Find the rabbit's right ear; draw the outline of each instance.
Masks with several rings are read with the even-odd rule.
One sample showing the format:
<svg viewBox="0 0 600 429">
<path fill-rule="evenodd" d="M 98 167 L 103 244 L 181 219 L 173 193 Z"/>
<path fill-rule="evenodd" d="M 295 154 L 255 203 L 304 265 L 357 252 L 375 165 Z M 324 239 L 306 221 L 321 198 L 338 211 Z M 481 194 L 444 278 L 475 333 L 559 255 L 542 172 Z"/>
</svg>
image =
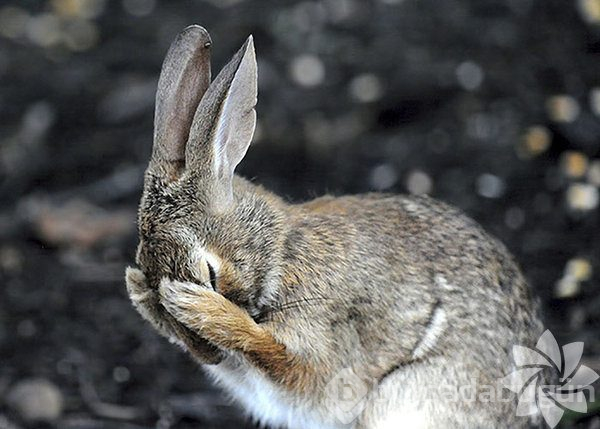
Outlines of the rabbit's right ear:
<svg viewBox="0 0 600 429">
<path fill-rule="evenodd" d="M 157 88 L 154 126 L 154 139 L 151 165 L 169 171 L 181 171 L 185 162 L 185 147 L 194 115 L 199 104 L 210 83 L 211 78 L 210 67 L 210 50 L 211 40 L 209 34 L 204 28 L 197 25 L 192 25 L 183 30 L 171 45 L 163 64 Z"/>
<path fill-rule="evenodd" d="M 203 181 L 202 187 L 211 191 L 210 199 L 212 208 L 217 211 L 224 211 L 231 205 L 233 192 L 232 183 L 235 169 L 246 153 L 252 139 L 256 123 L 255 106 L 257 102 L 257 65 L 252 36 L 249 36 L 244 44 L 211 84 L 201 101 L 196 112 L 186 148 L 186 169 L 195 172 Z"/>
</svg>

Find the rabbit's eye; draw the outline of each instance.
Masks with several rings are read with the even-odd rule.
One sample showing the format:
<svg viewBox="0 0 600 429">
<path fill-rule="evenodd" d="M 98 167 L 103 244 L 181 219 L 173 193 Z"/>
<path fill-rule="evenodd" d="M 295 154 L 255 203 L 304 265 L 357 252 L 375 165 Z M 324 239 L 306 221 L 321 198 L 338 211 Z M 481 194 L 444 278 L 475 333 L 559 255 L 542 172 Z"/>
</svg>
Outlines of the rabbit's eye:
<svg viewBox="0 0 600 429">
<path fill-rule="evenodd" d="M 198 265 L 199 273 L 198 280 L 202 283 L 210 282 L 211 287 L 216 291 L 217 287 L 217 277 L 215 268 L 205 259 L 207 258 L 202 258 Z"/>
<path fill-rule="evenodd" d="M 217 287 L 216 283 L 217 279 L 216 278 L 216 274 L 214 269 L 210 263 L 206 262 L 207 267 L 208 267 L 210 282 L 213 289 L 214 290 L 216 291 Z"/>
</svg>

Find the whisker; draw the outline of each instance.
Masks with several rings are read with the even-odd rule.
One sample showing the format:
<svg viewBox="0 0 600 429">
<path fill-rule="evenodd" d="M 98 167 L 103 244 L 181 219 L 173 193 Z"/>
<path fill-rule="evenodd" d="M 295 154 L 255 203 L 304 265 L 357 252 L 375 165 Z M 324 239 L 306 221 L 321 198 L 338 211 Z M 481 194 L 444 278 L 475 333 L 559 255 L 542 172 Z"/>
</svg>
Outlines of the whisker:
<svg viewBox="0 0 600 429">
<path fill-rule="evenodd" d="M 260 320 L 265 321 L 269 320 L 273 315 L 286 311 L 291 310 L 317 306 L 324 305 L 334 301 L 334 299 L 325 297 L 305 297 L 300 299 L 279 304 L 275 304 L 275 306 L 269 309 L 261 315 Z"/>
</svg>

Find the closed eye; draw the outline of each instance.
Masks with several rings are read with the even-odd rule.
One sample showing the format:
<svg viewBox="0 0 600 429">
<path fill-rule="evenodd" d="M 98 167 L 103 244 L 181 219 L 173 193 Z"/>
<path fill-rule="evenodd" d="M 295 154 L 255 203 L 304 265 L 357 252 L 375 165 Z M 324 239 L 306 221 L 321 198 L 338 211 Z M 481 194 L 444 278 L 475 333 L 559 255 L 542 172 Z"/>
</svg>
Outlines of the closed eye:
<svg viewBox="0 0 600 429">
<path fill-rule="evenodd" d="M 214 269 L 211 265 L 210 263 L 206 262 L 209 272 L 209 276 L 211 285 L 214 291 L 215 290 L 216 292 L 217 288 L 216 281 L 217 281 L 216 274 Z"/>
</svg>

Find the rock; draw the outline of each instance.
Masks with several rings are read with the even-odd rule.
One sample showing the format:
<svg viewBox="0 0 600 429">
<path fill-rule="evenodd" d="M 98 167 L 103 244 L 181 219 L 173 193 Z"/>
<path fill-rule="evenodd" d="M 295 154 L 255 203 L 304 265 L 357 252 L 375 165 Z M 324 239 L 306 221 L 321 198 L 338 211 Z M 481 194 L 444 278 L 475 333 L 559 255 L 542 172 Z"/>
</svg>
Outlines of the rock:
<svg viewBox="0 0 600 429">
<path fill-rule="evenodd" d="M 482 196 L 488 198 L 499 198 L 504 194 L 506 186 L 504 180 L 498 176 L 487 173 L 481 175 L 477 180 L 477 193 Z"/>
<path fill-rule="evenodd" d="M 555 286 L 554 296 L 557 298 L 570 298 L 575 296 L 580 293 L 580 283 L 573 278 L 568 276 L 565 276 L 558 281 Z"/>
<path fill-rule="evenodd" d="M 563 277 L 556 283 L 555 290 L 555 296 L 558 298 L 569 298 L 578 295 L 581 290 L 581 282 L 584 281 L 590 280 L 592 276 L 593 270 L 591 263 L 586 258 L 573 258 L 567 262 Z"/>
<path fill-rule="evenodd" d="M 576 183 L 568 187 L 566 195 L 568 206 L 572 209 L 578 211 L 589 211 L 598 207 L 599 199 L 599 195 L 598 188 L 590 184 Z"/>
<path fill-rule="evenodd" d="M 549 116 L 554 122 L 570 123 L 574 122 L 580 114 L 581 109 L 577 101 L 573 97 L 566 95 L 557 95 L 548 99 L 546 103 L 546 107 Z"/>
<path fill-rule="evenodd" d="M 132 231 L 135 227 L 135 213 L 124 210 L 107 211 L 82 199 L 72 199 L 63 203 L 53 202 L 45 199 L 33 198 L 23 204 L 24 217 L 30 221 L 39 238 L 46 243 L 59 246 L 91 247 L 100 242 L 124 236 Z"/>
<path fill-rule="evenodd" d="M 545 126 L 536 125 L 528 128 L 521 139 L 521 143 L 517 150 L 517 154 L 522 158 L 526 159 L 535 157 L 547 151 L 551 144 L 552 140 L 552 134 Z"/>
<path fill-rule="evenodd" d="M 48 380 L 39 378 L 41 379 L 27 379 L 19 382 L 11 388 L 7 395 L 7 403 L 13 409 L 27 422 L 51 422 L 57 419 L 61 414 L 63 410 L 63 397 L 61 392 L 58 387 Z"/>
<path fill-rule="evenodd" d="M 20 427 L 3 415 L 0 415 L 0 429 L 20 429 Z"/>
<path fill-rule="evenodd" d="M 76 18 L 93 19 L 98 17 L 104 13 L 106 5 L 106 0 L 53 0 L 51 3 L 52 7 L 57 14 L 64 18 Z"/>
<path fill-rule="evenodd" d="M 156 0 L 123 0 L 123 6 L 126 11 L 133 16 L 138 17 L 146 16 L 152 13 L 156 6 Z"/>
<path fill-rule="evenodd" d="M 464 89 L 468 91 L 473 91 L 479 88 L 483 82 L 484 78 L 484 73 L 480 66 L 475 63 L 470 61 L 466 61 L 458 65 L 455 72 L 457 80 L 460 86 Z"/>
<path fill-rule="evenodd" d="M 565 270 L 565 275 L 573 278 L 578 281 L 583 281 L 590 280 L 592 276 L 593 270 L 592 266 L 589 260 L 582 258 L 575 258 L 568 261 Z"/>
<path fill-rule="evenodd" d="M 305 87 L 312 87 L 322 84 L 325 77 L 325 66 L 319 57 L 309 54 L 305 54 L 297 57 L 293 60 L 290 66 L 290 73 L 293 80 L 298 84 Z"/>
<path fill-rule="evenodd" d="M 370 186 L 375 189 L 380 191 L 391 188 L 397 181 L 398 178 L 396 170 L 394 166 L 388 163 L 384 163 L 376 166 L 372 170 L 369 178 Z"/>
<path fill-rule="evenodd" d="M 600 24 L 600 0 L 579 0 L 578 2 L 579 10 L 581 15 L 584 20 L 591 24 Z"/>
<path fill-rule="evenodd" d="M 373 74 L 362 74 L 355 77 L 350 83 L 349 91 L 352 97 L 359 102 L 364 103 L 374 102 L 381 98 L 383 90 L 382 85 L 379 78 Z"/>
<path fill-rule="evenodd" d="M 560 159 L 561 169 L 564 175 L 569 178 L 576 179 L 581 178 L 585 175 L 588 168 L 588 159 L 586 155 L 580 152 L 574 151 L 567 151 L 562 154 Z"/>
<path fill-rule="evenodd" d="M 406 187 L 410 193 L 415 195 L 430 194 L 432 190 L 433 186 L 432 180 L 428 174 L 420 170 L 412 170 L 408 175 L 406 182 Z"/>
<path fill-rule="evenodd" d="M 592 161 L 588 169 L 587 178 L 589 183 L 590 183 L 595 186 L 600 187 L 600 160 L 595 160 L 593 161 Z"/>
</svg>

